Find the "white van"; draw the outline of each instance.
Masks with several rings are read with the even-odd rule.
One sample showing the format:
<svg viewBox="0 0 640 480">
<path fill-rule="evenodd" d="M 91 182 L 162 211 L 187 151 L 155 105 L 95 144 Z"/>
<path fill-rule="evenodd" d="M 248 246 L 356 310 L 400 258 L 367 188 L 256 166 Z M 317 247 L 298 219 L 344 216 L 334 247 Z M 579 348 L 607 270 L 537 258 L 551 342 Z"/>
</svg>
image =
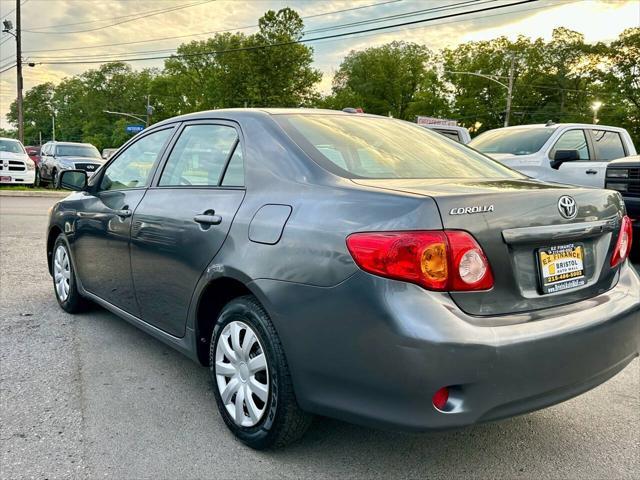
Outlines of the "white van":
<svg viewBox="0 0 640 480">
<path fill-rule="evenodd" d="M 549 122 L 545 124 L 526 125 L 502 128 L 488 131 L 473 139 L 469 146 L 526 175 L 546 181 L 588 186 L 604 187 L 606 168 L 610 160 L 636 154 L 636 150 L 627 131 L 621 128 L 601 125 L 569 123 L 559 124 Z"/>
</svg>

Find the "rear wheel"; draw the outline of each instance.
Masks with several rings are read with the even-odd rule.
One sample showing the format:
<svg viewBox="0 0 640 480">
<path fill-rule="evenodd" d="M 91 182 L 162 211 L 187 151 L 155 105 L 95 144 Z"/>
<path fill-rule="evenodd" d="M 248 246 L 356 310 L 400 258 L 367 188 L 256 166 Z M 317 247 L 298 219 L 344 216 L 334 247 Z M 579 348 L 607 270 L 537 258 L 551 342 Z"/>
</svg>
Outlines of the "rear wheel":
<svg viewBox="0 0 640 480">
<path fill-rule="evenodd" d="M 40 186 L 41 184 L 40 173 L 38 168 L 36 166 L 35 172 L 35 176 L 33 186 L 35 188 Z"/>
<path fill-rule="evenodd" d="M 243 296 L 232 301 L 223 308 L 212 334 L 210 350 L 210 373 L 214 383 L 214 391 L 218 408 L 227 426 L 242 442 L 255 449 L 261 449 L 284 446 L 300 438 L 307 429 L 311 421 L 311 416 L 300 409 L 296 401 L 287 362 L 279 338 L 267 313 L 253 296 Z"/>
<path fill-rule="evenodd" d="M 77 288 L 77 283 L 67 244 L 64 239 L 64 234 L 60 234 L 56 240 L 53 251 L 52 266 L 53 279 L 54 289 L 58 303 L 63 309 L 69 313 L 76 313 L 85 309 L 87 305 L 88 301 L 81 296 Z"/>
</svg>

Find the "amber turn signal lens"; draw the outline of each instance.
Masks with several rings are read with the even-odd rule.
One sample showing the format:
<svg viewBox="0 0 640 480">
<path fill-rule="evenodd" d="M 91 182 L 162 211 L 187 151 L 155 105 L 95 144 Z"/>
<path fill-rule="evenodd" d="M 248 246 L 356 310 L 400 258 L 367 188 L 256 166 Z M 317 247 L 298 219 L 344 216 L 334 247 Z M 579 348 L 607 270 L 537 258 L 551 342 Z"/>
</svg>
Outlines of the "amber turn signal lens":
<svg viewBox="0 0 640 480">
<path fill-rule="evenodd" d="M 446 243 L 434 243 L 429 245 L 428 245 L 422 253 L 421 262 L 421 270 L 424 276 L 430 281 L 439 282 L 447 280 L 448 270 L 447 263 L 448 263 Z"/>
</svg>

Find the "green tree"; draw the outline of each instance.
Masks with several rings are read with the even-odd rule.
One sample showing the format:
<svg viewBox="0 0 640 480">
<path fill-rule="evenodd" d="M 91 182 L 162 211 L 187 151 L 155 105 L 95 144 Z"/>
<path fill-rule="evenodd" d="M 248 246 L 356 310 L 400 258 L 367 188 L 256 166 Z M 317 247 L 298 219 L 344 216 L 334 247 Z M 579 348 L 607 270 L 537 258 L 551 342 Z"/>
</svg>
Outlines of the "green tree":
<svg viewBox="0 0 640 480">
<path fill-rule="evenodd" d="M 384 115 L 390 114 L 396 118 L 413 119 L 416 114 L 441 115 L 449 110 L 437 74 L 427 66 L 434 56 L 426 47 L 414 43 L 394 42 L 379 47 L 372 47 L 360 52 L 351 51 L 341 64 L 333 79 L 332 96 L 324 100 L 325 104 L 339 108 L 350 107 L 362 107 L 366 112 Z M 343 101 L 360 102 L 355 103 L 339 105 Z"/>
<path fill-rule="evenodd" d="M 52 124 L 52 99 L 55 87 L 52 83 L 49 82 L 37 85 L 26 92 L 24 96 L 24 137 L 25 145 L 38 145 L 40 137 L 45 141 L 51 138 Z M 14 101 L 10 107 L 7 117 L 11 123 L 17 124 L 17 106 Z"/>
<path fill-rule="evenodd" d="M 626 128 L 633 137 L 636 148 L 640 148 L 640 28 L 630 28 L 621 33 L 618 39 L 605 48 L 598 64 L 600 69 L 596 76 L 602 82 L 598 94 L 602 97 L 603 105 L 599 115 L 603 122 L 611 123 Z"/>
</svg>

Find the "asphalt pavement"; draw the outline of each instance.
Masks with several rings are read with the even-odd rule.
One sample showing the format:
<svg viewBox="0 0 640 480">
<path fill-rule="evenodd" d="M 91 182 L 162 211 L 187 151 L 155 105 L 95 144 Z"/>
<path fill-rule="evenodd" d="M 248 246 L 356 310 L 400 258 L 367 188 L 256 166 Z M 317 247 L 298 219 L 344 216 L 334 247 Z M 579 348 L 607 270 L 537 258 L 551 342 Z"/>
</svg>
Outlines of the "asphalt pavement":
<svg viewBox="0 0 640 480">
<path fill-rule="evenodd" d="M 637 359 L 610 381 L 583 395 L 559 405 L 524 416 L 454 431 L 414 434 L 391 433 L 356 426 L 319 417 L 302 441 L 282 451 L 254 452 L 233 439 L 217 413 L 207 370 L 99 307 L 78 316 L 67 315 L 57 306 L 45 259 L 45 233 L 48 210 L 56 198 L 0 197 L 0 477 L 4 479 L 84 478 L 88 479 L 315 478 L 550 478 L 640 478 L 640 363 Z"/>
</svg>

